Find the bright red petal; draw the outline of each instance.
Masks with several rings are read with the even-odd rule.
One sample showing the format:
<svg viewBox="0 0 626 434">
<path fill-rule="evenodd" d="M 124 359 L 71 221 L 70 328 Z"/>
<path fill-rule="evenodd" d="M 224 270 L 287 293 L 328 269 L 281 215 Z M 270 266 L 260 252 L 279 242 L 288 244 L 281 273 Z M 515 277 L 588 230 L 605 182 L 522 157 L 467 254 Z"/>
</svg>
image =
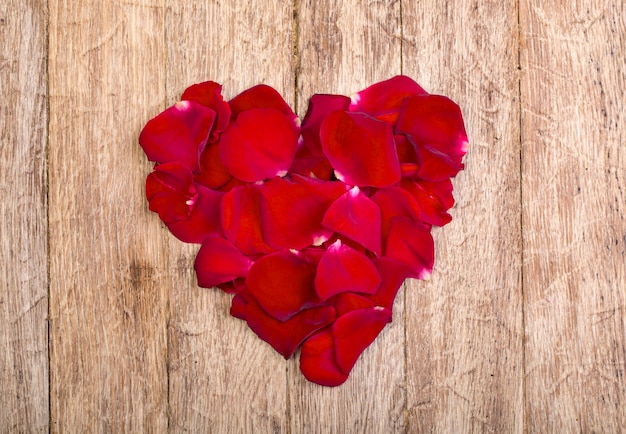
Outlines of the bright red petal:
<svg viewBox="0 0 626 434">
<path fill-rule="evenodd" d="M 347 111 L 350 104 L 350 100 L 347 96 L 339 95 L 317 94 L 310 97 L 307 113 L 304 118 L 302 124 L 302 135 L 305 145 L 310 151 L 313 156 L 324 156 L 320 139 L 320 126 L 329 114 L 335 111 Z"/>
<path fill-rule="evenodd" d="M 453 205 L 454 201 L 452 194 L 452 184 L 450 179 L 437 182 L 418 181 L 414 182 L 410 180 L 402 180 L 400 186 L 414 197 L 421 211 L 422 219 L 428 223 L 438 226 L 443 226 L 451 221 L 452 217 L 446 211 Z"/>
<path fill-rule="evenodd" d="M 215 119 L 215 111 L 192 101 L 180 101 L 152 119 L 146 124 L 139 137 L 139 142 L 149 160 L 160 163 L 173 162 L 180 162 L 194 172 L 199 170 L 199 156 L 205 146 Z"/>
<path fill-rule="evenodd" d="M 398 117 L 403 102 L 406 97 L 415 95 L 426 94 L 428 93 L 413 80 L 406 76 L 398 76 L 375 84 L 359 92 L 352 96 L 352 102 L 350 105 L 350 111 L 355 112 L 363 112 L 391 124 L 395 123 Z"/>
<path fill-rule="evenodd" d="M 192 243 L 202 243 L 207 236 L 222 236 L 219 211 L 219 205 L 224 194 L 221 192 L 212 190 L 200 185 L 196 185 L 198 195 L 196 203 L 187 220 L 179 220 L 166 224 L 171 233 L 179 239 L 185 242 Z"/>
<path fill-rule="evenodd" d="M 196 180 L 200 183 L 212 189 L 217 189 L 225 185 L 234 178 L 223 164 L 220 159 L 219 143 L 209 143 L 200 156 L 200 173 L 196 174 Z"/>
<path fill-rule="evenodd" d="M 198 193 L 193 183 L 193 175 L 186 166 L 178 162 L 160 164 L 156 166 L 153 172 L 149 174 L 146 180 L 146 195 L 149 202 L 149 209 L 154 212 L 157 212 L 162 221 L 166 223 L 170 223 L 179 220 L 187 220 L 197 201 Z"/>
<path fill-rule="evenodd" d="M 229 103 L 232 113 L 232 117 L 235 118 L 241 113 L 247 110 L 259 108 L 270 108 L 278 110 L 286 116 L 290 120 L 295 122 L 297 117 L 290 107 L 276 90 L 269 86 L 260 84 L 246 90 L 235 97 Z"/>
<path fill-rule="evenodd" d="M 246 307 L 248 303 L 248 299 L 246 297 L 244 293 L 237 293 L 233 298 L 231 303 L 230 314 L 232 316 L 239 319 L 246 320 Z"/>
<path fill-rule="evenodd" d="M 335 358 L 334 340 L 329 329 L 325 329 L 320 332 L 312 336 L 305 341 L 302 347 L 300 358 L 300 368 L 303 375 L 310 381 L 321 385 L 330 387 L 337 386 L 343 383 L 348 379 L 348 375 L 339 368 Z"/>
<path fill-rule="evenodd" d="M 259 188 L 255 185 L 247 185 L 233 188 L 223 196 L 219 207 L 220 211 L 221 223 L 225 236 L 229 240 L 245 255 L 251 256 L 276 250 L 267 245 L 263 238 L 263 234 L 261 224 L 261 216 L 259 206 Z"/>
<path fill-rule="evenodd" d="M 329 115 L 322 124 L 320 132 L 320 138 L 324 152 L 333 167 L 338 178 L 351 185 L 363 186 L 382 187 L 393 185 L 399 181 L 401 174 L 399 161 L 393 137 L 393 132 L 390 125 L 361 113 L 338 112 Z"/>
<path fill-rule="evenodd" d="M 392 187 L 379 190 L 370 198 L 379 206 L 381 213 L 381 227 L 383 243 L 383 250 L 387 239 L 388 239 L 391 220 L 393 217 L 400 216 L 409 217 L 414 220 L 419 221 L 421 216 L 419 207 L 412 195 L 399 187 Z"/>
<path fill-rule="evenodd" d="M 250 269 L 246 281 L 251 294 L 268 314 L 283 322 L 289 319 L 304 309 L 317 306 L 320 302 L 315 291 L 314 280 L 314 271 L 304 256 L 289 250 L 284 250 L 264 256 L 256 261 Z"/>
<path fill-rule="evenodd" d="M 216 142 L 221 132 L 225 130 L 229 123 L 231 114 L 231 110 L 229 105 L 223 98 L 221 91 L 222 87 L 220 84 L 210 81 L 205 82 L 193 85 L 186 89 L 180 99 L 185 100 L 194 101 L 216 112 L 216 120 L 208 142 Z"/>
<path fill-rule="evenodd" d="M 313 156 L 306 146 L 300 146 L 295 155 L 291 168 L 289 169 L 289 173 L 322 180 L 331 180 L 333 173 L 333 169 L 325 156 Z"/>
<path fill-rule="evenodd" d="M 434 264 L 434 243 L 430 232 L 430 228 L 415 222 L 407 217 L 399 216 L 391 219 L 390 230 L 385 255 L 404 263 L 410 268 L 409 277 L 428 280 L 430 278 Z"/>
<path fill-rule="evenodd" d="M 336 200 L 327 210 L 322 222 L 324 226 L 357 242 L 367 249 L 379 255 L 381 254 L 381 213 L 378 205 L 364 194 L 361 191 L 358 187 L 354 187 Z"/>
<path fill-rule="evenodd" d="M 396 133 L 406 134 L 409 139 L 416 147 L 417 154 L 420 161 L 420 178 L 432 181 L 438 181 L 453 176 L 463 168 L 462 159 L 467 150 L 468 142 L 461 111 L 458 105 L 446 97 L 437 95 L 421 95 L 407 98 L 404 103 L 396 127 Z"/>
<path fill-rule="evenodd" d="M 374 307 L 351 311 L 340 317 L 336 320 L 332 327 L 332 335 L 334 339 L 334 345 L 337 364 L 344 373 L 349 374 L 361 353 L 372 343 L 388 322 L 392 321 L 392 314 L 390 309 L 377 306 Z"/>
<path fill-rule="evenodd" d="M 392 309 L 397 293 L 400 288 L 410 273 L 407 265 L 394 259 L 386 257 L 376 258 L 374 262 L 382 278 L 382 282 L 378 292 L 370 297 L 377 305 Z"/>
<path fill-rule="evenodd" d="M 342 316 L 351 311 L 361 309 L 373 307 L 377 306 L 377 303 L 373 300 L 371 296 L 366 296 L 357 294 L 350 292 L 343 293 L 340 293 L 328 301 L 334 306 L 338 316 Z"/>
<path fill-rule="evenodd" d="M 248 325 L 261 339 L 267 342 L 286 359 L 290 358 L 305 339 L 315 332 L 329 325 L 335 320 L 336 316 L 334 308 L 330 306 L 325 306 L 303 310 L 286 321 L 282 322 L 267 314 L 263 308 L 253 300 L 249 300 L 247 305 L 245 314 Z"/>
<path fill-rule="evenodd" d="M 299 133 L 299 129 L 291 120 L 277 109 L 249 109 L 239 114 L 236 119 L 222 135 L 220 142 L 220 159 L 231 174 L 242 181 L 254 182 L 286 174 L 290 167 L 295 155 Z"/>
<path fill-rule="evenodd" d="M 322 226 L 322 219 L 326 210 L 334 200 L 345 192 L 345 185 L 338 182 L 324 182 L 313 179 L 298 176 L 294 176 L 292 181 L 282 178 L 275 178 L 263 184 L 260 188 L 261 193 L 260 210 L 264 238 L 270 246 L 278 249 L 285 248 L 301 249 L 314 244 L 320 244 L 332 235 L 332 231 Z"/>
<path fill-rule="evenodd" d="M 222 283 L 230 281 L 240 277 L 245 277 L 253 262 L 242 254 L 231 242 L 220 237 L 211 237 L 206 238 L 198 252 L 194 265 L 199 286 L 207 288 L 214 287 Z"/>
<path fill-rule="evenodd" d="M 380 276 L 376 268 L 367 256 L 337 241 L 329 247 L 319 262 L 315 279 L 315 287 L 320 298 L 324 300 L 343 292 L 351 292 L 371 294 L 376 292 L 381 282 Z"/>
</svg>

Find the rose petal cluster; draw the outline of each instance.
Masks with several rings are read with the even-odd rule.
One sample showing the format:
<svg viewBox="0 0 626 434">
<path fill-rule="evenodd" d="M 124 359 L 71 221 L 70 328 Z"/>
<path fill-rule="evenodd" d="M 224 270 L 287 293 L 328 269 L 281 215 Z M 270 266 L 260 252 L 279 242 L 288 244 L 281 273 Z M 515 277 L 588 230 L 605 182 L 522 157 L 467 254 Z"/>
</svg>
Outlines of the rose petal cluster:
<svg viewBox="0 0 626 434">
<path fill-rule="evenodd" d="M 156 163 L 145 184 L 149 206 L 176 237 L 185 242 L 201 244 L 194 264 L 199 287 L 218 287 L 233 295 L 230 314 L 243 320 L 261 338 L 287 359 L 300 349 L 300 368 L 307 380 L 331 387 L 344 383 L 360 355 L 392 319 L 392 307 L 399 288 L 407 277 L 429 279 L 435 261 L 431 226 L 443 226 L 452 220 L 448 211 L 454 203 L 451 180 L 462 168 L 468 142 L 459 106 L 444 96 L 430 95 L 408 76 L 397 76 L 370 86 L 352 96 L 313 94 L 302 122 L 277 91 L 266 85 L 255 86 L 225 102 L 220 84 L 209 81 L 186 88 L 180 101 L 148 122 L 138 140 L 149 159 Z"/>
</svg>

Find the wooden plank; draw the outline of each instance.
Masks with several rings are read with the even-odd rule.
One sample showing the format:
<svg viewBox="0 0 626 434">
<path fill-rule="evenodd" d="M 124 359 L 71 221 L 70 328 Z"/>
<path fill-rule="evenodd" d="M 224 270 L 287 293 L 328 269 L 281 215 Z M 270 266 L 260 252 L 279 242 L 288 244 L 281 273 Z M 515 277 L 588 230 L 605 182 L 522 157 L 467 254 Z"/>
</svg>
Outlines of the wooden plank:
<svg viewBox="0 0 626 434">
<path fill-rule="evenodd" d="M 623 122 L 626 96 L 626 73 L 624 58 L 626 51 L 626 3 L 619 0 L 574 2 L 522 0 L 520 9 L 521 27 L 523 181 L 524 275 L 527 347 L 526 352 L 526 422 L 529 432 L 626 432 L 626 189 L 626 158 Z"/>
<path fill-rule="evenodd" d="M 88 1 L 72 2 L 52 0 L 50 4 L 49 74 L 50 100 L 49 180 L 50 272 L 51 419 L 53 432 L 163 432 L 167 426 L 166 314 L 167 300 L 164 265 L 167 252 L 157 224 L 150 218 L 144 196 L 145 175 L 150 166 L 136 140 L 147 118 L 164 107 L 165 53 L 162 46 L 164 31 L 164 9 L 161 1 L 145 0 L 141 3 Z"/>
<path fill-rule="evenodd" d="M 520 207 L 520 161 L 518 79 L 518 35 L 516 1 L 480 2 L 472 0 L 453 2 L 433 1 L 403 2 L 403 73 L 415 77 L 429 92 L 447 95 L 460 105 L 464 114 L 470 143 L 464 171 L 454 181 L 456 204 L 452 212 L 454 220 L 446 227 L 434 231 L 436 257 L 434 273 L 430 282 L 412 281 L 406 290 L 408 432 L 523 432 L 523 346 Z"/>
<path fill-rule="evenodd" d="M 374 2 L 355 0 L 340 1 L 328 0 L 318 1 L 307 0 L 296 2 L 298 25 L 298 113 L 304 117 L 310 96 L 316 93 L 330 93 L 350 95 L 378 81 L 390 78 L 401 73 L 400 2 L 389 0 Z M 308 382 L 299 371 L 298 356 L 289 364 L 290 422 L 291 432 L 339 432 L 404 432 L 405 385 L 404 380 L 404 313 L 403 290 L 400 290 L 394 308 L 394 318 L 373 344 L 365 350 L 346 383 L 336 388 L 326 388 Z"/>
<path fill-rule="evenodd" d="M 174 432 L 286 432 L 286 363 L 282 357 L 252 332 L 244 322 L 229 315 L 231 297 L 216 289 L 197 288 L 193 264 L 198 247 L 186 245 L 170 236 L 170 260 L 176 270 L 170 290 L 169 362 L 170 394 L 170 430 Z M 167 41 L 168 53 L 167 74 L 168 104 L 176 102 L 186 87 L 197 82 L 212 80 L 223 84 L 223 92 L 227 99 L 260 82 L 275 87 L 292 105 L 294 92 L 292 16 L 292 3 L 275 0 L 249 3 L 232 0 L 219 2 L 208 1 L 202 2 L 171 1 L 167 11 Z"/>
<path fill-rule="evenodd" d="M 0 171 L 0 383 L 2 391 L 2 400 L 0 404 L 0 432 L 47 432 L 49 423 L 48 366 L 48 273 L 46 151 L 47 102 L 46 63 L 46 1 L 10 1 L 0 3 L 0 160 L 2 164 Z"/>
</svg>

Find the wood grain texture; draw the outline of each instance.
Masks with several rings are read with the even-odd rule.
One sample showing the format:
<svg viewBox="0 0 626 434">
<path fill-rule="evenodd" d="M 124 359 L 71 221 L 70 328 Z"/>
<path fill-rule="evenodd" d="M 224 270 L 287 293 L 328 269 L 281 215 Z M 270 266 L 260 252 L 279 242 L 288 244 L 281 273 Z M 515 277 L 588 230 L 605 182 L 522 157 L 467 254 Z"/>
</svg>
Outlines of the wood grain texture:
<svg viewBox="0 0 626 434">
<path fill-rule="evenodd" d="M 367 2 L 360 0 L 339 1 L 331 0 L 318 1 L 304 0 L 296 3 L 298 22 L 298 113 L 304 117 L 310 96 L 316 93 L 330 93 L 350 95 L 375 82 L 392 77 L 401 73 L 400 1 Z M 297 358 L 291 361 L 289 366 L 290 424 L 291 432 L 333 433 L 354 432 L 404 432 L 405 385 L 404 380 L 404 302 L 402 289 L 394 305 L 393 322 L 386 327 L 374 344 L 365 350 L 346 383 L 336 388 L 326 388 L 307 382 L 300 372 Z"/>
<path fill-rule="evenodd" d="M 52 0 L 50 4 L 49 79 L 50 96 L 49 163 L 50 184 L 49 211 L 51 265 L 50 274 L 51 415 L 53 432 L 163 432 L 167 426 L 166 312 L 168 275 L 164 271 L 164 237 L 159 235 L 157 223 L 149 219 L 144 194 L 145 173 L 149 166 L 137 142 L 139 132 L 149 115 L 163 107 L 165 54 L 162 44 L 164 32 L 164 9 L 161 2 L 146 0 L 142 3 L 89 1 L 67 2 Z"/>
<path fill-rule="evenodd" d="M 46 136 L 47 119 L 46 44 L 46 1 L 10 1 L 0 3 L 0 163 L 0 291 L 0 386 L 2 398 L 0 402 L 0 432 L 47 432 L 49 423 L 48 368 L 48 278 Z"/>
<path fill-rule="evenodd" d="M 412 76 L 429 92 L 448 96 L 459 104 L 464 114 L 470 145 L 463 172 L 454 180 L 456 204 L 451 213 L 455 219 L 447 226 L 434 232 L 436 259 L 432 281 L 410 281 L 406 288 L 408 432 L 523 432 L 523 351 L 520 208 L 520 167 L 517 29 L 516 2 L 466 0 L 458 2 L 421 1 L 403 3 L 403 69 L 405 74 Z"/>
<path fill-rule="evenodd" d="M 217 289 L 197 288 L 193 263 L 198 247 L 186 245 L 170 236 L 170 257 L 179 274 L 172 280 L 169 329 L 170 430 L 174 432 L 213 432 L 218 433 L 287 432 L 286 403 L 286 362 L 281 356 L 252 332 L 244 322 L 229 315 L 231 296 Z M 256 84 L 265 83 L 276 88 L 292 105 L 294 92 L 292 3 L 278 0 L 250 3 L 234 1 L 172 2 L 167 11 L 167 40 L 168 52 L 167 73 L 168 105 L 176 102 L 186 87 L 197 82 L 212 80 L 223 84 L 223 93 L 227 99 Z M 152 220 L 157 221 L 159 216 L 153 215 Z"/>
<path fill-rule="evenodd" d="M 572 2 L 522 0 L 520 4 L 522 77 L 522 111 L 524 265 L 526 328 L 526 425 L 529 431 L 591 432 L 626 432 L 626 163 L 624 117 L 626 94 L 626 4 L 620 0 Z"/>
</svg>

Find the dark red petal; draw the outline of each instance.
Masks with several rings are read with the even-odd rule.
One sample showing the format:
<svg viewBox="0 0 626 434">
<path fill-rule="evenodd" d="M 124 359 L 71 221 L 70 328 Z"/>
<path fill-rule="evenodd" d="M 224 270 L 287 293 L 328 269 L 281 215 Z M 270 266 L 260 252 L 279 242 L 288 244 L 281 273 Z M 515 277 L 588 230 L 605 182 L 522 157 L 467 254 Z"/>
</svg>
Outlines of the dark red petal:
<svg viewBox="0 0 626 434">
<path fill-rule="evenodd" d="M 467 150 L 468 142 L 461 111 L 458 105 L 446 97 L 437 95 L 420 95 L 407 98 L 404 103 L 397 123 L 395 132 L 399 134 L 406 134 L 409 139 L 416 147 L 417 154 L 420 161 L 420 177 L 427 180 L 437 181 L 454 175 L 463 168 L 462 159 Z"/>
<path fill-rule="evenodd" d="M 337 386 L 343 383 L 348 379 L 348 375 L 340 369 L 335 359 L 334 339 L 329 329 L 325 329 L 320 332 L 312 336 L 305 341 L 302 347 L 300 358 L 300 367 L 301 371 L 307 380 L 321 385 L 330 387 Z"/>
<path fill-rule="evenodd" d="M 292 121 L 296 121 L 297 117 L 295 114 L 279 93 L 271 87 L 263 84 L 260 84 L 246 90 L 235 97 L 229 103 L 232 113 L 232 119 L 236 118 L 239 114 L 247 110 L 259 108 L 270 108 L 278 110 L 288 117 Z"/>
<path fill-rule="evenodd" d="M 219 143 L 210 143 L 209 142 L 200 156 L 200 172 L 195 177 L 196 181 L 210 188 L 215 189 L 221 188 L 234 178 L 229 172 L 227 168 L 221 162 L 220 158 Z"/>
<path fill-rule="evenodd" d="M 267 314 L 263 308 L 251 298 L 246 306 L 246 310 L 245 314 L 248 325 L 261 339 L 267 342 L 286 359 L 290 358 L 305 339 L 315 332 L 329 325 L 335 320 L 336 316 L 334 308 L 330 306 L 325 306 L 303 310 L 286 321 L 282 322 Z"/>
<path fill-rule="evenodd" d="M 345 292 L 337 295 L 328 301 L 334 306 L 338 316 L 342 316 L 351 311 L 365 308 L 374 307 L 378 305 L 372 298 L 372 296 L 366 296 L 357 294 L 350 292 Z"/>
<path fill-rule="evenodd" d="M 320 132 L 320 138 L 324 152 L 333 167 L 338 178 L 351 185 L 363 186 L 382 187 L 393 185 L 400 180 L 401 172 L 391 126 L 362 113 L 337 112 L 332 113 L 323 121 Z"/>
<path fill-rule="evenodd" d="M 315 279 L 315 285 L 317 293 L 323 301 L 341 292 L 353 292 L 371 294 L 376 292 L 381 282 L 380 276 L 376 268 L 367 256 L 337 241 L 332 245 L 328 249 L 319 262 Z"/>
<path fill-rule="evenodd" d="M 405 98 L 412 95 L 427 94 L 427 92 L 414 81 L 410 78 L 405 76 L 397 76 L 390 79 L 374 84 L 352 96 L 352 102 L 350 106 L 350 111 L 355 112 L 363 112 L 391 124 L 395 123 Z"/>
<path fill-rule="evenodd" d="M 232 175 L 241 180 L 248 182 L 254 182 L 286 174 L 292 163 L 296 149 L 299 134 L 299 130 L 291 120 L 278 110 L 264 108 L 247 110 L 239 114 L 237 118 L 222 135 L 220 142 L 220 159 Z"/>
<path fill-rule="evenodd" d="M 315 178 L 323 180 L 330 180 L 333 175 L 333 169 L 325 156 L 313 156 L 306 146 L 300 146 L 295 155 L 291 168 L 289 169 L 289 173 L 294 174 L 298 174 L 307 177 Z"/>
<path fill-rule="evenodd" d="M 225 236 L 229 240 L 245 255 L 256 255 L 262 253 L 268 253 L 275 250 L 266 244 L 263 238 L 261 223 L 261 217 L 259 207 L 259 191 L 258 186 L 252 185 L 235 187 L 225 194 L 222 199 L 220 205 L 220 211 L 221 223 Z"/>
<path fill-rule="evenodd" d="M 376 258 L 374 262 L 382 278 L 382 282 L 378 292 L 370 297 L 377 305 L 392 309 L 394 301 L 398 291 L 410 273 L 407 265 L 394 259 L 386 257 Z"/>
<path fill-rule="evenodd" d="M 193 183 L 193 175 L 187 167 L 177 161 L 156 166 L 153 172 L 149 174 L 146 180 L 146 195 L 149 202 L 149 209 L 154 212 L 157 212 L 162 221 L 166 223 L 170 223 L 179 220 L 186 220 L 195 206 L 197 199 L 198 193 Z"/>
<path fill-rule="evenodd" d="M 377 255 L 381 255 L 381 213 L 377 204 L 360 191 L 359 187 L 355 187 L 336 200 L 327 210 L 322 221 L 323 225 L 332 230 L 352 239 Z"/>
<path fill-rule="evenodd" d="M 259 258 L 250 269 L 246 282 L 251 294 L 268 314 L 281 321 L 286 321 L 302 310 L 319 305 L 320 301 L 315 291 L 314 280 L 314 272 L 304 255 L 288 250 L 284 250 Z"/>
<path fill-rule="evenodd" d="M 216 115 L 215 123 L 208 142 L 216 142 L 221 132 L 225 130 L 229 123 L 231 114 L 230 106 L 223 98 L 221 93 L 222 85 L 211 81 L 201 83 L 192 85 L 184 91 L 181 100 L 185 100 L 194 101 L 215 111 Z"/>
<path fill-rule="evenodd" d="M 199 170 L 199 156 L 205 146 L 215 119 L 215 111 L 192 101 L 180 101 L 152 119 L 146 124 L 139 137 L 139 142 L 149 160 L 160 163 L 173 162 L 179 161 L 194 172 Z"/>
<path fill-rule="evenodd" d="M 390 230 L 385 255 L 404 263 L 410 267 L 409 277 L 427 280 L 430 278 L 434 262 L 434 243 L 430 232 L 430 228 L 415 222 L 407 217 L 399 216 L 391 219 Z"/>
<path fill-rule="evenodd" d="M 349 374 L 361 353 L 372 343 L 388 322 L 391 322 L 392 316 L 391 310 L 379 306 L 351 311 L 340 317 L 336 320 L 332 327 L 332 334 L 334 341 L 335 353 L 337 364 L 344 373 Z"/>
<path fill-rule="evenodd" d="M 263 184 L 260 188 L 261 193 L 260 212 L 264 238 L 269 245 L 277 249 L 284 248 L 301 249 L 313 244 L 318 245 L 325 241 L 332 235 L 332 231 L 322 226 L 322 219 L 326 210 L 335 199 L 345 191 L 345 185 L 338 182 L 324 182 L 313 179 L 294 176 L 292 181 L 282 178 L 275 178 Z"/>
<path fill-rule="evenodd" d="M 390 188 L 382 189 L 376 192 L 371 198 L 379 206 L 381 213 L 381 229 L 384 249 L 386 241 L 389 235 L 390 222 L 393 217 L 400 216 L 409 217 L 414 220 L 419 221 L 421 216 L 419 207 L 412 195 L 399 187 L 391 187 Z"/>
<path fill-rule="evenodd" d="M 436 183 L 424 181 L 420 181 L 414 182 L 410 180 L 402 180 L 400 186 L 414 197 L 420 209 L 423 221 L 438 226 L 442 226 L 450 222 L 453 218 L 446 211 L 451 207 L 454 202 L 452 195 L 452 184 L 450 178 Z"/>
<path fill-rule="evenodd" d="M 171 233 L 179 239 L 185 242 L 192 243 L 202 243 L 207 236 L 222 236 L 222 233 L 220 221 L 219 206 L 224 193 L 217 191 L 211 190 L 203 186 L 196 184 L 196 188 L 198 192 L 197 200 L 187 220 L 179 220 L 166 224 Z"/>
<path fill-rule="evenodd" d="M 239 319 L 246 320 L 246 307 L 248 303 L 246 296 L 242 293 L 237 293 L 233 298 L 231 303 L 230 314 L 232 316 Z"/>
<path fill-rule="evenodd" d="M 305 145 L 309 150 L 313 156 L 324 156 L 319 134 L 321 125 L 324 119 L 331 113 L 335 111 L 347 111 L 350 104 L 350 98 L 342 95 L 316 94 L 310 98 L 307 112 L 302 123 L 302 135 Z"/>
<path fill-rule="evenodd" d="M 231 242 L 220 237 L 210 237 L 205 239 L 197 254 L 194 266 L 197 276 L 198 286 L 208 288 L 233 280 L 239 277 L 245 277 L 253 262 L 242 254 Z"/>
</svg>

